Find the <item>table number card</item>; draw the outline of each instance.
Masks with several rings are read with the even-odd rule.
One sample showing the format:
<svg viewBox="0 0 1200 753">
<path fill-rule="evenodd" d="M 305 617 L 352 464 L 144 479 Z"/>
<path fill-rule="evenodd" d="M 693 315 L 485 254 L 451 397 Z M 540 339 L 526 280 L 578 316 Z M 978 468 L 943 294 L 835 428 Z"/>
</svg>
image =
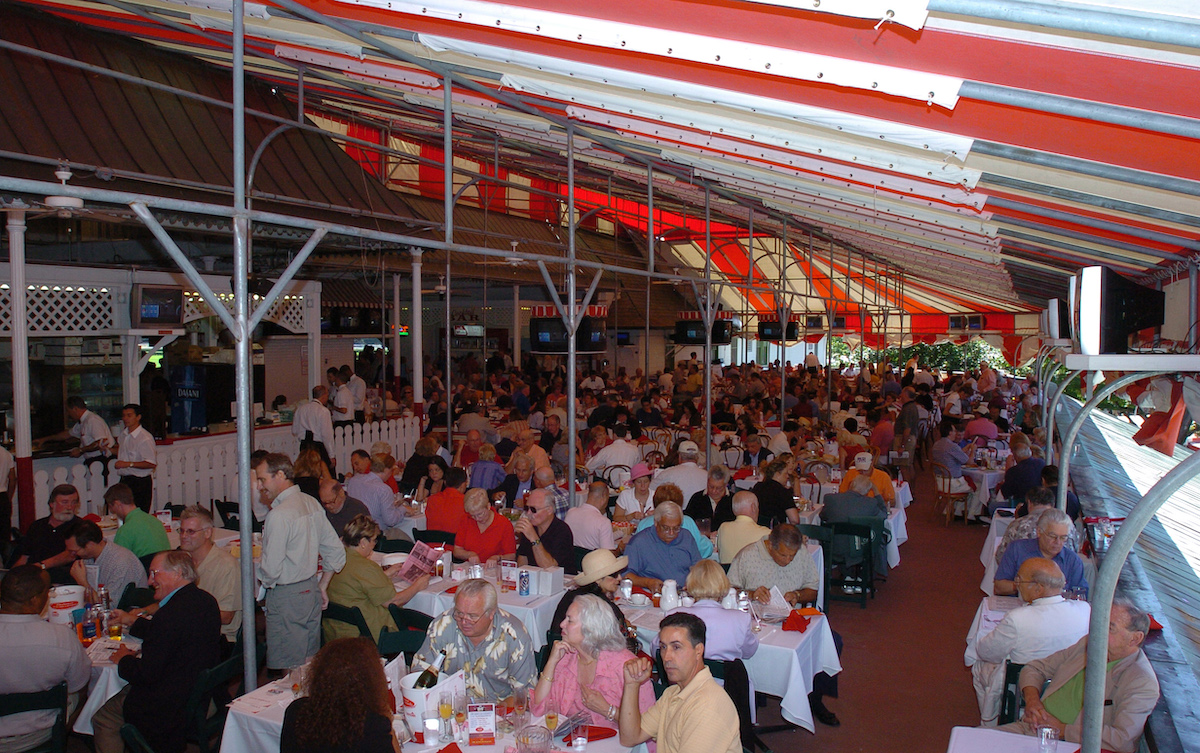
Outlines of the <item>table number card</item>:
<svg viewBox="0 0 1200 753">
<path fill-rule="evenodd" d="M 469 704 L 467 717 L 468 739 L 468 746 L 489 746 L 495 744 L 496 733 L 495 704 L 489 703 Z"/>
</svg>

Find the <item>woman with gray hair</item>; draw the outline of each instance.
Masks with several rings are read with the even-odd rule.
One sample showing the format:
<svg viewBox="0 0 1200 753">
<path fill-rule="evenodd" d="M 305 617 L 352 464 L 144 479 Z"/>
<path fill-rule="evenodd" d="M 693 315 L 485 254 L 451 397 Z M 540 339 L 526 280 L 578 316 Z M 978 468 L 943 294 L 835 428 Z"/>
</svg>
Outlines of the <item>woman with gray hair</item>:
<svg viewBox="0 0 1200 753">
<path fill-rule="evenodd" d="M 573 600 L 561 625 L 562 639 L 555 642 L 534 691 L 533 714 L 544 714 L 551 709 L 565 718 L 583 710 L 590 714 L 589 725 L 618 729 L 617 719 L 624 683 L 624 663 L 635 658 L 626 646 L 626 641 L 610 606 L 597 595 L 580 595 Z M 638 706 L 644 712 L 656 702 L 650 683 L 643 683 L 639 689 Z"/>
</svg>

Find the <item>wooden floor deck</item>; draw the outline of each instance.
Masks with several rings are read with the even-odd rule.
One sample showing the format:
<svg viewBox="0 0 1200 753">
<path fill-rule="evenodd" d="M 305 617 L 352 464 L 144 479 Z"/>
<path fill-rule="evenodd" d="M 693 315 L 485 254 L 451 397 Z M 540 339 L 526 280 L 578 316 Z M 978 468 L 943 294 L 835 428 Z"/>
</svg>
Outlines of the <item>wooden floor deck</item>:
<svg viewBox="0 0 1200 753">
<path fill-rule="evenodd" d="M 1163 686 L 1160 707 L 1171 712 L 1167 720 L 1157 711 L 1151 726 L 1163 724 L 1162 735 L 1178 735 L 1177 745 L 1164 745 L 1166 749 L 1200 750 L 1200 720 L 1195 699 L 1200 697 L 1200 477 L 1189 482 L 1166 503 L 1142 533 L 1121 576 L 1120 589 L 1148 608 L 1166 628 L 1148 639 L 1145 647 Z M 1190 454 L 1180 447 L 1172 457 L 1138 445 L 1131 438 L 1137 428 L 1124 419 L 1095 411 L 1083 427 L 1069 473 L 1087 514 L 1124 517 L 1163 475 Z M 1059 417 L 1062 429 L 1078 409 L 1078 402 L 1066 400 Z"/>
</svg>

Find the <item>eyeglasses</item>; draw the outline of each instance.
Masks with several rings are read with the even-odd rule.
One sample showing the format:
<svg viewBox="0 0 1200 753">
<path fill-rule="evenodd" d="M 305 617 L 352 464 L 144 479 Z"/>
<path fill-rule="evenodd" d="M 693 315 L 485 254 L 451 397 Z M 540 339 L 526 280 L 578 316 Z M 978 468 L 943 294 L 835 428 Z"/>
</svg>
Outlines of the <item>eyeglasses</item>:
<svg viewBox="0 0 1200 753">
<path fill-rule="evenodd" d="M 1043 536 L 1052 541 L 1059 542 L 1066 542 L 1069 538 L 1069 534 L 1057 535 L 1046 532 L 1042 531 L 1044 532 L 1039 532 L 1039 536 Z"/>
<path fill-rule="evenodd" d="M 204 527 L 191 529 L 187 528 L 180 528 L 180 535 L 195 535 L 200 534 L 203 530 L 208 530 L 212 526 L 206 526 Z"/>
<path fill-rule="evenodd" d="M 451 613 L 456 622 L 475 623 L 479 621 L 489 614 L 491 611 L 490 609 L 478 614 L 470 614 L 464 613 L 454 608 Z"/>
<path fill-rule="evenodd" d="M 659 531 L 665 534 L 677 534 L 681 531 L 683 527 L 682 525 L 676 526 L 665 526 L 661 525 L 657 527 Z"/>
</svg>

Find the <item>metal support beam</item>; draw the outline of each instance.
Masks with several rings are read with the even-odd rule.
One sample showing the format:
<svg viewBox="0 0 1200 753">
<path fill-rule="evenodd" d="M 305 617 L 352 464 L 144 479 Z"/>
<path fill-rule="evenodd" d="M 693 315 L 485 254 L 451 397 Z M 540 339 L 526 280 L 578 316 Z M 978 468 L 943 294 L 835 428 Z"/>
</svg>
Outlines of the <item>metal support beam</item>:
<svg viewBox="0 0 1200 753">
<path fill-rule="evenodd" d="M 981 154 L 1085 175 L 1193 196 L 1200 196 L 1200 182 L 1178 178 L 1076 158 L 981 140 L 977 140 L 972 147 L 972 151 Z"/>
<path fill-rule="evenodd" d="M 1065 3 L 1046 4 L 1016 0 L 930 0 L 927 10 L 941 14 L 950 14 L 989 19 L 1010 23 L 1045 27 L 1093 35 L 1099 35 L 1174 46 L 1200 47 L 1200 26 L 1194 21 L 1182 17 L 1164 18 L 1111 9 Z"/>
<path fill-rule="evenodd" d="M 252 380 L 249 277 L 251 270 L 249 250 L 249 222 L 246 192 L 245 76 L 244 59 L 245 44 L 244 0 L 233 0 L 232 104 L 233 108 L 232 137 L 233 156 L 234 290 L 235 390 L 238 413 L 237 427 L 238 495 L 241 542 L 252 541 L 253 512 L 250 456 L 252 449 Z M 243 613 L 248 618 L 255 614 L 255 579 L 252 547 L 242 546 L 240 559 L 242 587 Z M 244 686 L 248 691 L 257 688 L 256 640 L 244 640 Z"/>
<path fill-rule="evenodd" d="M 566 124 L 568 193 L 567 198 L 568 233 L 568 248 L 566 272 L 567 289 L 566 293 L 571 311 L 575 312 L 576 288 L 576 247 L 575 186 L 574 122 L 569 120 Z M 576 488 L 575 470 L 577 443 L 575 402 L 577 398 L 576 389 L 577 369 L 576 365 L 577 353 L 576 326 L 572 326 L 568 331 L 567 378 L 567 394 L 569 402 L 569 408 L 567 412 L 568 426 L 568 467 L 566 471 L 568 493 L 573 496 Z M 577 325 L 577 321 L 572 315 L 573 325 Z"/>
<path fill-rule="evenodd" d="M 1075 370 L 1068 373 L 1060 383 L 1054 395 L 1050 399 L 1046 411 L 1045 421 L 1042 425 L 1046 427 L 1046 446 L 1045 451 L 1047 464 L 1054 464 L 1055 454 L 1054 432 L 1056 423 L 1056 412 L 1067 385 L 1081 374 L 1082 370 Z M 1060 484 L 1065 483 L 1060 474 Z"/>
<path fill-rule="evenodd" d="M 148 228 L 166 252 L 179 267 L 189 282 L 193 285 L 233 337 L 238 338 L 240 333 L 234 318 L 191 262 L 149 210 L 145 204 L 135 202 L 129 206 Z M 235 262 L 235 287 L 237 274 Z"/>
<path fill-rule="evenodd" d="M 1087 651 L 1087 662 L 1085 670 L 1081 753 L 1100 753 L 1104 712 L 1107 656 L 1107 641 L 1112 602 L 1121 571 L 1138 537 L 1160 508 L 1167 501 L 1200 471 L 1200 453 L 1194 453 L 1165 474 L 1126 515 L 1126 519 L 1111 542 L 1098 571 L 1096 581 L 1090 593 L 1091 610 Z M 1059 489 L 1064 489 L 1065 485 L 1060 477 Z"/>
<path fill-rule="evenodd" d="M 328 232 L 326 228 L 318 228 L 293 259 L 254 311 L 249 321 L 247 332 L 252 332 L 258 325 L 271 307 L 277 300 L 298 272 L 301 267 Z"/>
<path fill-rule="evenodd" d="M 1056 506 L 1061 510 L 1066 510 L 1067 490 L 1072 449 L 1075 441 L 1090 413 L 1100 402 L 1123 387 L 1141 379 L 1174 372 L 1154 371 L 1156 372 L 1136 372 L 1124 375 L 1099 389 L 1081 408 L 1069 425 L 1062 442 L 1062 455 L 1059 462 L 1059 481 L 1057 492 Z M 1107 622 L 1104 627 L 1107 631 Z"/>
</svg>

